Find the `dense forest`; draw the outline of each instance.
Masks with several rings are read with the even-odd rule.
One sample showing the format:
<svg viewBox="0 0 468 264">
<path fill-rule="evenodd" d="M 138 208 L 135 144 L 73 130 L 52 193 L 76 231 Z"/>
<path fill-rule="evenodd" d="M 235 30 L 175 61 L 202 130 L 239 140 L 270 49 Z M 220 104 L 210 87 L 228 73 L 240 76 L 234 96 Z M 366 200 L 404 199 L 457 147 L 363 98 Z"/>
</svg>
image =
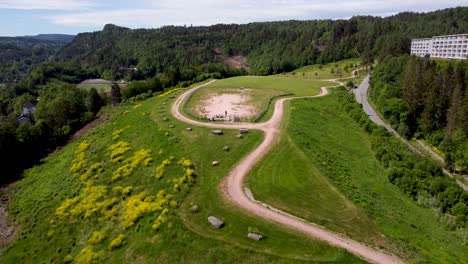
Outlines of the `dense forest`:
<svg viewBox="0 0 468 264">
<path fill-rule="evenodd" d="M 381 62 L 376 68 L 371 81 L 372 86 L 371 97 L 383 115 L 399 133 L 408 138 L 414 137 L 423 139 L 442 150 L 446 157 L 446 162 L 451 170 L 468 172 L 468 61 L 431 60 L 426 58 L 403 56 L 388 58 Z"/>
<path fill-rule="evenodd" d="M 16 81 L 31 71 L 33 65 L 40 63 L 53 58 L 53 56 L 67 43 L 60 41 L 56 41 L 41 39 L 37 39 L 21 37 L 0 37 L 0 83 L 10 83 Z"/>
<path fill-rule="evenodd" d="M 468 9 L 462 7 L 426 13 L 403 13 L 385 18 L 366 16 L 354 17 L 348 20 L 324 20 L 253 23 L 242 25 L 217 25 L 206 27 L 180 27 L 170 26 L 157 29 L 144 29 L 132 30 L 107 24 L 100 32 L 78 34 L 74 41 L 63 49 L 58 56 L 60 60 L 77 62 L 88 68 L 94 69 L 107 78 L 114 77 L 120 66 L 135 65 L 144 79 L 172 68 L 183 68 L 211 63 L 222 63 L 227 56 L 240 55 L 247 57 L 250 68 L 250 73 L 264 75 L 292 70 L 305 65 L 335 61 L 354 57 L 381 58 L 409 53 L 411 38 L 438 35 L 464 33 L 468 32 Z"/>
</svg>

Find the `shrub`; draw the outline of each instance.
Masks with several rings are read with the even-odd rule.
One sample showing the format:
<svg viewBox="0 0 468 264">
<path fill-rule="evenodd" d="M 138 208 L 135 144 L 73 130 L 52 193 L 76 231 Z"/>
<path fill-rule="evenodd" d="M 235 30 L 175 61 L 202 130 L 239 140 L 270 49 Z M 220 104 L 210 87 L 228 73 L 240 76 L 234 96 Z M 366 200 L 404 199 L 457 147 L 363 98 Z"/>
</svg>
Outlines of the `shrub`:
<svg viewBox="0 0 468 264">
<path fill-rule="evenodd" d="M 109 245 L 109 249 L 111 250 L 115 249 L 120 248 L 123 244 L 125 238 L 126 237 L 122 234 L 118 235 L 115 239 L 113 239 Z"/>
<path fill-rule="evenodd" d="M 63 260 L 65 264 L 66 263 L 70 263 L 73 262 L 73 256 L 69 255 L 66 255 Z"/>
<path fill-rule="evenodd" d="M 127 128 L 128 127 L 124 128 L 113 131 L 112 136 L 112 140 L 114 141 L 118 139 L 119 139 L 121 133 L 123 133 Z"/>
<path fill-rule="evenodd" d="M 89 243 L 94 244 L 98 244 L 104 240 L 107 236 L 105 232 L 103 231 L 96 231 L 92 233 L 88 241 Z"/>
<path fill-rule="evenodd" d="M 93 251 L 91 247 L 88 246 L 88 247 L 83 248 L 77 256 L 76 259 L 76 263 L 79 264 L 84 264 L 97 263 L 97 262 L 99 258 L 100 254 Z"/>
<path fill-rule="evenodd" d="M 261 235 L 261 233 L 257 227 L 248 227 L 248 233 L 253 233 Z"/>
<path fill-rule="evenodd" d="M 164 207 L 167 203 L 166 195 L 153 196 L 149 196 L 147 192 L 143 192 L 132 196 L 125 201 L 122 206 L 123 210 L 122 223 L 125 228 L 133 226 L 138 219 L 142 216 L 149 213 L 157 211 L 162 211 Z"/>
<path fill-rule="evenodd" d="M 110 159 L 115 163 L 119 162 L 123 159 L 121 157 L 127 152 L 131 149 L 130 144 L 126 142 L 120 141 L 110 146 L 109 149 L 111 152 Z"/>
<path fill-rule="evenodd" d="M 56 209 L 56 215 L 60 218 L 64 218 L 74 216 L 82 215 L 86 218 L 88 218 L 104 209 L 108 208 L 112 206 L 119 201 L 117 198 L 107 198 L 108 191 L 106 186 L 96 186 L 88 185 L 82 189 L 79 195 L 75 197 L 68 199 L 63 202 L 61 206 Z"/>
<path fill-rule="evenodd" d="M 134 155 L 123 161 L 125 165 L 124 165 L 116 170 L 116 172 L 115 170 L 111 179 L 113 181 L 120 179 L 120 178 L 130 176 L 133 171 L 140 163 L 148 162 L 148 163 L 152 161 L 152 159 L 150 156 L 150 151 L 145 149 L 142 149 L 134 153 Z"/>
<path fill-rule="evenodd" d="M 88 141 L 82 141 L 78 146 L 75 152 L 75 157 L 73 161 L 72 160 L 72 165 L 70 171 L 75 174 L 86 168 L 85 152 L 86 152 L 90 145 Z"/>
</svg>

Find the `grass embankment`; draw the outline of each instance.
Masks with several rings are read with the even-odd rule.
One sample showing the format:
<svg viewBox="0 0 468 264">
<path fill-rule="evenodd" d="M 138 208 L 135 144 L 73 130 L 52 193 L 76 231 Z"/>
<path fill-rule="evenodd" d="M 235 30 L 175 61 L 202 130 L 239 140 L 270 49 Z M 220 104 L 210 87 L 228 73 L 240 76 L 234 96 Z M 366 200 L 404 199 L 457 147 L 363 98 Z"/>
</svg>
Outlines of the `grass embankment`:
<svg viewBox="0 0 468 264">
<path fill-rule="evenodd" d="M 245 103 L 252 106 L 256 109 L 256 114 L 246 121 L 265 121 L 271 116 L 273 107 L 270 107 L 276 97 L 290 95 L 298 96 L 315 95 L 320 92 L 320 87 L 333 85 L 333 83 L 317 80 L 311 80 L 299 79 L 277 75 L 275 76 L 246 76 L 236 77 L 220 80 L 201 89 L 194 93 L 185 103 L 184 109 L 186 113 L 195 118 L 201 117 L 198 109 L 203 107 L 200 103 L 207 100 L 214 95 L 221 94 L 239 94 L 243 93 L 250 98 Z M 242 92 L 241 88 L 245 88 L 246 91 Z"/>
<path fill-rule="evenodd" d="M 111 84 L 89 84 L 85 83 L 83 84 L 78 84 L 77 87 L 80 88 L 87 90 L 91 90 L 89 89 L 94 88 L 100 93 L 109 93 L 111 90 Z"/>
<path fill-rule="evenodd" d="M 280 75 L 294 78 L 315 80 L 322 79 L 336 79 L 345 78 L 351 76 L 354 70 L 358 69 L 360 66 L 360 59 L 350 59 L 348 60 L 340 61 L 335 63 L 331 63 L 323 65 L 318 64 L 314 65 L 306 66 L 298 69 L 292 72 Z"/>
<path fill-rule="evenodd" d="M 226 131 L 223 136 L 211 135 L 210 129 L 194 128 L 191 132 L 185 130 L 186 126 L 170 117 L 169 108 L 177 92 L 170 96 L 155 97 L 133 105 L 123 105 L 106 111 L 111 120 L 90 131 L 84 138 L 65 147 L 46 158 L 41 165 L 26 171 L 24 179 L 20 180 L 10 191 L 11 202 L 10 211 L 18 226 L 17 238 L 0 257 L 1 263 L 59 263 L 71 261 L 78 263 L 172 263 L 176 262 L 191 263 L 270 263 L 275 262 L 292 263 L 305 261 L 355 263 L 361 261 L 347 252 L 310 239 L 244 213 L 224 201 L 218 189 L 221 180 L 235 163 L 257 145 L 263 136 L 260 132 L 253 131 L 241 140 L 234 137 L 239 131 Z M 247 239 L 248 227 L 256 227 L 267 237 L 258 243 Z M 226 221 L 226 226 L 219 230 L 212 228 L 207 221 L 208 215 L 214 215 Z M 220 160 L 220 167 L 211 167 L 212 160 Z M 198 204 L 198 212 L 190 211 L 193 204 Z M 228 153 L 222 150 L 226 144 L 232 148 Z M 165 116 L 171 120 L 164 121 Z M 170 123 L 176 127 L 169 128 Z"/>
<path fill-rule="evenodd" d="M 324 225 L 333 230 L 345 233 L 356 239 L 386 247 L 410 262 L 461 263 L 466 259 L 467 248 L 460 239 L 450 235 L 433 217 L 431 210 L 422 208 L 387 180 L 386 171 L 375 158 L 371 150 L 370 136 L 345 112 L 341 108 L 336 96 L 332 94 L 324 98 L 294 100 L 290 104 L 291 113 L 287 116 L 281 141 L 250 175 L 248 183 L 257 199 L 314 222 Z M 378 237 L 378 233 L 382 234 L 386 237 Z"/>
</svg>

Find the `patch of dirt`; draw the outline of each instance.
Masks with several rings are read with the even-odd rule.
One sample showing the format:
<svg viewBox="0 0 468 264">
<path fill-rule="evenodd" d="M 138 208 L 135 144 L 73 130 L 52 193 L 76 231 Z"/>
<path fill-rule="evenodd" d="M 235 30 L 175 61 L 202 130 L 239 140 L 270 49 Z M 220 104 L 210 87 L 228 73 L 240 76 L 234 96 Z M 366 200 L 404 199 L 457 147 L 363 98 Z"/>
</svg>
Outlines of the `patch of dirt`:
<svg viewBox="0 0 468 264">
<path fill-rule="evenodd" d="M 243 89 L 238 93 L 213 94 L 209 94 L 207 99 L 201 101 L 200 106 L 198 106 L 196 110 L 199 115 L 211 120 L 227 120 L 231 121 L 235 120 L 246 119 L 252 117 L 256 115 L 256 108 L 249 103 L 252 99 L 248 93 L 248 89 Z"/>
<path fill-rule="evenodd" d="M 107 118 L 100 117 L 89 123 L 76 132 L 72 135 L 67 143 L 67 144 L 72 142 L 73 141 L 82 137 L 91 129 L 94 128 L 105 121 L 106 119 Z"/>
<path fill-rule="evenodd" d="M 249 65 L 247 61 L 247 57 L 239 55 L 235 55 L 237 56 L 229 56 L 225 57 L 223 62 L 224 64 L 224 65 L 237 69 L 243 69 L 247 70 L 249 69 Z"/>
<path fill-rule="evenodd" d="M 1 256 L 2 249 L 10 242 L 14 239 L 15 235 L 15 226 L 13 222 L 10 218 L 8 214 L 7 208 L 8 206 L 9 200 L 8 196 L 4 195 L 3 194 L 0 198 L 0 254 Z"/>
</svg>

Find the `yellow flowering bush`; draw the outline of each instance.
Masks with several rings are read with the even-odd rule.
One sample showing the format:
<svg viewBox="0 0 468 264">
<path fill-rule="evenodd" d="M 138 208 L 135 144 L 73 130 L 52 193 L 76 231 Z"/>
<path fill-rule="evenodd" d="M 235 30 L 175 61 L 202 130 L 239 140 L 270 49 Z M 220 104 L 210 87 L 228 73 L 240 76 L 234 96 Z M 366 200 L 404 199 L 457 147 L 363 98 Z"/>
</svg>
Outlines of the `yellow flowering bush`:
<svg viewBox="0 0 468 264">
<path fill-rule="evenodd" d="M 86 152 L 90 145 L 91 144 L 87 141 L 82 141 L 78 146 L 75 152 L 75 157 L 73 161 L 72 160 L 72 165 L 70 171 L 75 174 L 87 167 L 86 166 L 85 152 Z"/>
<path fill-rule="evenodd" d="M 188 159 L 183 158 L 177 163 L 185 167 L 189 168 L 193 166 L 193 165 L 192 161 Z"/>
<path fill-rule="evenodd" d="M 122 156 L 131 149 L 130 144 L 126 142 L 122 141 L 120 141 L 110 146 L 109 149 L 111 152 L 110 159 L 115 163 L 122 161 Z"/>
<path fill-rule="evenodd" d="M 107 236 L 105 232 L 103 231 L 96 231 L 92 233 L 88 241 L 89 243 L 94 244 L 98 244 L 104 240 Z"/>
<path fill-rule="evenodd" d="M 100 254 L 96 252 L 94 252 L 90 246 L 83 248 L 77 256 L 75 260 L 77 264 L 84 264 L 97 263 L 97 262 L 99 259 Z"/>
<path fill-rule="evenodd" d="M 162 178 L 164 175 L 165 171 L 165 167 L 171 164 L 171 160 L 169 159 L 164 159 L 161 164 L 157 167 L 156 168 L 156 177 L 158 180 Z"/>
<path fill-rule="evenodd" d="M 149 213 L 157 211 L 163 211 L 164 205 L 168 203 L 168 200 L 166 199 L 166 195 L 160 195 L 155 197 L 150 195 L 146 192 L 142 192 L 132 196 L 125 201 L 124 201 L 122 206 L 123 210 L 122 222 L 124 227 L 127 228 L 133 226 L 138 219 L 142 216 Z"/>
<path fill-rule="evenodd" d="M 119 248 L 123 245 L 123 242 L 125 238 L 126 237 L 122 234 L 121 234 L 116 237 L 118 238 L 113 239 L 109 245 L 109 249 L 111 250 Z"/>
<path fill-rule="evenodd" d="M 117 193 L 118 194 L 125 195 L 129 195 L 131 193 L 132 189 L 132 187 L 130 186 L 125 187 L 119 186 L 117 186 L 113 188 L 113 191 Z"/>
<path fill-rule="evenodd" d="M 85 218 L 88 218 L 94 214 L 99 213 L 103 209 L 109 208 L 119 201 L 116 197 L 107 198 L 108 191 L 106 186 L 94 186 L 90 185 L 83 188 L 78 196 L 68 199 L 63 202 L 61 206 L 56 209 L 56 215 L 60 218 L 64 218 L 73 216 L 84 215 Z"/>
<path fill-rule="evenodd" d="M 120 179 L 120 178 L 130 176 L 133 171 L 140 163 L 148 162 L 152 162 L 152 158 L 150 156 L 150 151 L 146 149 L 142 149 L 134 153 L 134 155 L 124 160 L 124 165 L 116 170 L 115 170 L 111 179 L 113 181 Z"/>
<path fill-rule="evenodd" d="M 112 140 L 114 141 L 120 138 L 120 134 L 124 132 L 127 129 L 125 128 L 121 128 L 123 129 L 114 130 L 112 134 Z"/>
<path fill-rule="evenodd" d="M 164 97 L 181 89 L 179 88 L 174 88 L 176 89 L 172 89 L 164 93 L 159 95 L 159 97 Z"/>
</svg>

